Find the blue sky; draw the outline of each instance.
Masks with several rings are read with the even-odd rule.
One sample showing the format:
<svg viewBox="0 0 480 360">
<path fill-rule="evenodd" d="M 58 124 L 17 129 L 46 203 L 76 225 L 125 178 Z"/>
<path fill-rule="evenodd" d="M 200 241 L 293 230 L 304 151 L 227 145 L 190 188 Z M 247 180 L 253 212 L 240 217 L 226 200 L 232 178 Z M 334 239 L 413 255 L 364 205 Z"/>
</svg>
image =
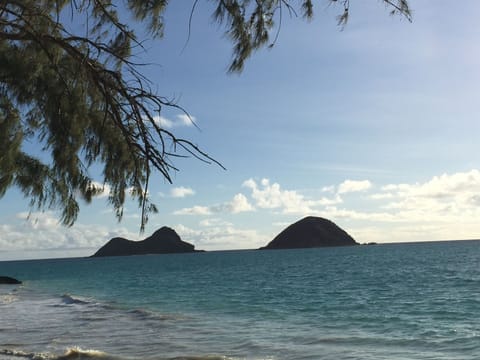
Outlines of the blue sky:
<svg viewBox="0 0 480 360">
<path fill-rule="evenodd" d="M 193 17 L 191 37 L 183 51 L 188 32 L 189 2 L 172 2 L 165 16 L 166 26 L 164 39 L 146 43 L 147 53 L 139 53 L 137 58 L 153 64 L 142 69 L 161 94 L 176 99 L 195 119 L 200 129 L 190 126 L 177 110 L 165 109 L 161 122 L 173 131 L 192 140 L 223 164 L 227 170 L 189 159 L 178 159 L 173 186 L 156 176 L 149 192 L 161 211 L 151 217 L 144 234 L 139 234 L 140 212 L 134 203 L 127 203 L 124 220 L 119 224 L 101 196 L 89 205 L 83 204 L 77 223 L 71 228 L 62 228 L 54 211 L 29 213 L 28 201 L 13 188 L 0 201 L 0 260 L 90 255 L 113 236 L 142 239 L 163 225 L 173 227 L 184 239 L 205 250 L 252 248 L 263 246 L 287 225 L 307 215 L 316 215 L 330 218 L 360 242 L 392 242 L 480 238 L 480 186 L 479 135 L 480 33 L 476 17 L 480 10 L 480 3 L 473 0 L 463 2 L 412 0 L 413 23 L 390 15 L 380 1 L 351 1 L 350 21 L 342 32 L 334 19 L 341 9 L 319 1 L 313 21 L 305 22 L 298 18 L 284 19 L 278 41 L 272 49 L 259 51 L 248 61 L 241 75 L 226 73 L 231 55 L 231 45 L 224 37 L 221 28 L 211 22 L 212 3 L 200 2 Z"/>
</svg>

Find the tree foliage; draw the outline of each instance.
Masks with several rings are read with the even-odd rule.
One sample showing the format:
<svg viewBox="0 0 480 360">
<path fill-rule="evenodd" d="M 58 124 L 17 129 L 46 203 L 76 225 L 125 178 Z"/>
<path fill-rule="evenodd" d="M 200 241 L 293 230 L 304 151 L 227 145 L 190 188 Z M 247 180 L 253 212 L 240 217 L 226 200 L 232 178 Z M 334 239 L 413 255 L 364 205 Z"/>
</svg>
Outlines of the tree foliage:
<svg viewBox="0 0 480 360">
<path fill-rule="evenodd" d="M 192 156 L 207 162 L 220 164 L 194 144 L 161 127 L 157 120 L 163 107 L 180 107 L 152 90 L 152 85 L 139 71 L 139 67 L 132 59 L 132 50 L 141 44 L 135 33 L 120 14 L 128 14 L 145 27 L 154 38 L 163 36 L 163 15 L 168 4 L 168 0 L 126 0 L 114 2 L 107 0 L 3 0 L 0 4 L 0 198 L 12 186 L 18 187 L 31 202 L 32 207 L 60 209 L 62 224 L 73 225 L 79 212 L 78 200 L 83 199 L 89 202 L 105 188 L 109 189 L 109 201 L 120 221 L 127 194 L 138 200 L 142 213 L 141 230 L 148 220 L 148 214 L 156 211 L 156 206 L 149 201 L 148 192 L 150 176 L 153 171 L 159 172 L 171 183 L 171 173 L 177 170 L 172 160 L 180 156 Z M 211 0 L 214 19 L 223 26 L 233 45 L 233 55 L 229 70 L 233 72 L 242 70 L 245 62 L 256 49 L 274 44 L 284 14 L 312 19 L 314 12 L 314 0 Z M 410 19 L 411 14 L 406 0 L 383 0 L 393 13 L 399 13 Z M 326 0 L 341 5 L 338 23 L 343 26 L 348 19 L 350 0 Z M 96 183 L 91 174 L 92 166 L 100 166 L 103 186 Z M 85 26 L 79 31 L 73 31 L 68 24 L 83 22 Z M 191 2 L 192 16 L 199 0 Z"/>
</svg>

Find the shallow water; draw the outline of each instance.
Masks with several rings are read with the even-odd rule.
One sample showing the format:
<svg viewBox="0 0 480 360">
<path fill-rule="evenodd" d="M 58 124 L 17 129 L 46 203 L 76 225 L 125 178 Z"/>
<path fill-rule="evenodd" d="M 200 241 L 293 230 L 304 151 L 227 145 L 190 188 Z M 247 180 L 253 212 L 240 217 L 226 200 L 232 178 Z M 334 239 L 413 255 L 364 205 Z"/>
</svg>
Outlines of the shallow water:
<svg viewBox="0 0 480 360">
<path fill-rule="evenodd" d="M 0 286 L 0 359 L 167 359 L 412 359 L 477 359 L 480 352 L 480 324 L 477 320 L 480 309 L 480 241 L 464 241 L 297 250 L 221 252 L 123 257 L 0 262 L 0 274 L 24 279 L 23 286 Z"/>
</svg>

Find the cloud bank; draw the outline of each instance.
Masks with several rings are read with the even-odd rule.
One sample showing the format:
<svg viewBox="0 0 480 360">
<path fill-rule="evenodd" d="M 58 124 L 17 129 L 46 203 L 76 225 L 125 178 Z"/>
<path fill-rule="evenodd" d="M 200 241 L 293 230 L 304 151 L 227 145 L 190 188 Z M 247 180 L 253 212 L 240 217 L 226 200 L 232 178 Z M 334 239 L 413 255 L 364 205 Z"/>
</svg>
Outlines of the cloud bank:
<svg viewBox="0 0 480 360">
<path fill-rule="evenodd" d="M 123 228 L 116 229 L 114 233 L 106 227 L 98 224 L 91 224 L 87 225 L 78 223 L 73 226 L 68 228 L 63 226 L 59 223 L 57 215 L 52 212 L 22 212 L 15 215 L 13 219 L 8 223 L 0 224 L 0 248 L 2 252 L 35 251 L 50 251 L 51 254 L 41 253 L 40 257 L 51 257 L 55 254 L 70 253 L 76 256 L 87 256 L 92 254 L 97 248 L 101 246 L 110 238 L 116 236 L 124 236 L 128 238 L 135 238 L 139 235 L 131 232 Z"/>
<path fill-rule="evenodd" d="M 239 184 L 239 191 L 228 201 L 194 205 L 173 211 L 174 227 L 184 240 L 194 243 L 197 247 L 208 250 L 254 248 L 264 245 L 282 228 L 304 216 L 313 215 L 329 218 L 345 229 L 359 242 L 386 242 L 480 238 L 480 170 L 473 169 L 469 171 L 435 176 L 422 182 L 378 185 L 369 180 L 347 180 L 312 190 L 285 189 L 278 183 L 265 178 L 258 180 L 250 178 Z M 61 226 L 56 215 L 50 212 L 40 213 L 20 213 L 0 223 L 0 254 L 23 251 L 25 255 L 37 251 L 47 251 L 51 254 L 74 254 L 78 256 L 89 255 L 111 237 L 122 236 L 133 239 L 137 238 L 139 234 L 120 228 L 114 233 L 101 224 L 75 224 L 71 229 Z M 178 187 L 171 190 L 171 197 L 186 197 L 195 193 L 190 187 Z M 168 220 L 162 215 L 162 222 Z M 38 257 L 46 257 L 44 252 Z"/>
<path fill-rule="evenodd" d="M 294 189 L 285 189 L 278 183 L 265 178 L 258 180 L 250 178 L 243 182 L 242 187 L 246 192 L 235 195 L 236 202 L 246 212 L 256 211 L 262 213 L 254 216 L 278 219 L 270 223 L 287 223 L 281 219 L 289 218 L 293 220 L 310 215 L 323 216 L 351 228 L 353 233 L 363 242 L 376 241 L 386 242 L 451 239 L 480 238 L 480 227 L 477 223 L 480 216 L 480 170 L 474 170 L 436 176 L 423 182 L 390 184 L 377 186 L 370 180 L 355 180 L 347 179 L 340 183 L 321 187 L 313 195 Z M 235 207 L 225 204 L 184 209 L 176 214 L 211 215 L 226 212 L 233 214 L 241 211 L 234 211 Z"/>
</svg>

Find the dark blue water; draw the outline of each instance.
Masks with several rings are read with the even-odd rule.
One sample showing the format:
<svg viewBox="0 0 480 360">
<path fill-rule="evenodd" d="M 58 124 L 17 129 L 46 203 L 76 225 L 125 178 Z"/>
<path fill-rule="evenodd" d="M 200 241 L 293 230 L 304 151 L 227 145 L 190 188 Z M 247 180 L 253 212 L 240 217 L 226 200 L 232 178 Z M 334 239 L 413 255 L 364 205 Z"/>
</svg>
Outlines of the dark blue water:
<svg viewBox="0 0 480 360">
<path fill-rule="evenodd" d="M 480 352 L 480 241 L 463 241 L 295 250 L 219 252 L 126 257 L 0 262 L 0 274 L 17 277 L 25 281 L 21 287 L 4 286 L 0 288 L 0 358 L 91 358 L 170 359 L 174 358 L 209 359 L 479 359 Z"/>
</svg>

